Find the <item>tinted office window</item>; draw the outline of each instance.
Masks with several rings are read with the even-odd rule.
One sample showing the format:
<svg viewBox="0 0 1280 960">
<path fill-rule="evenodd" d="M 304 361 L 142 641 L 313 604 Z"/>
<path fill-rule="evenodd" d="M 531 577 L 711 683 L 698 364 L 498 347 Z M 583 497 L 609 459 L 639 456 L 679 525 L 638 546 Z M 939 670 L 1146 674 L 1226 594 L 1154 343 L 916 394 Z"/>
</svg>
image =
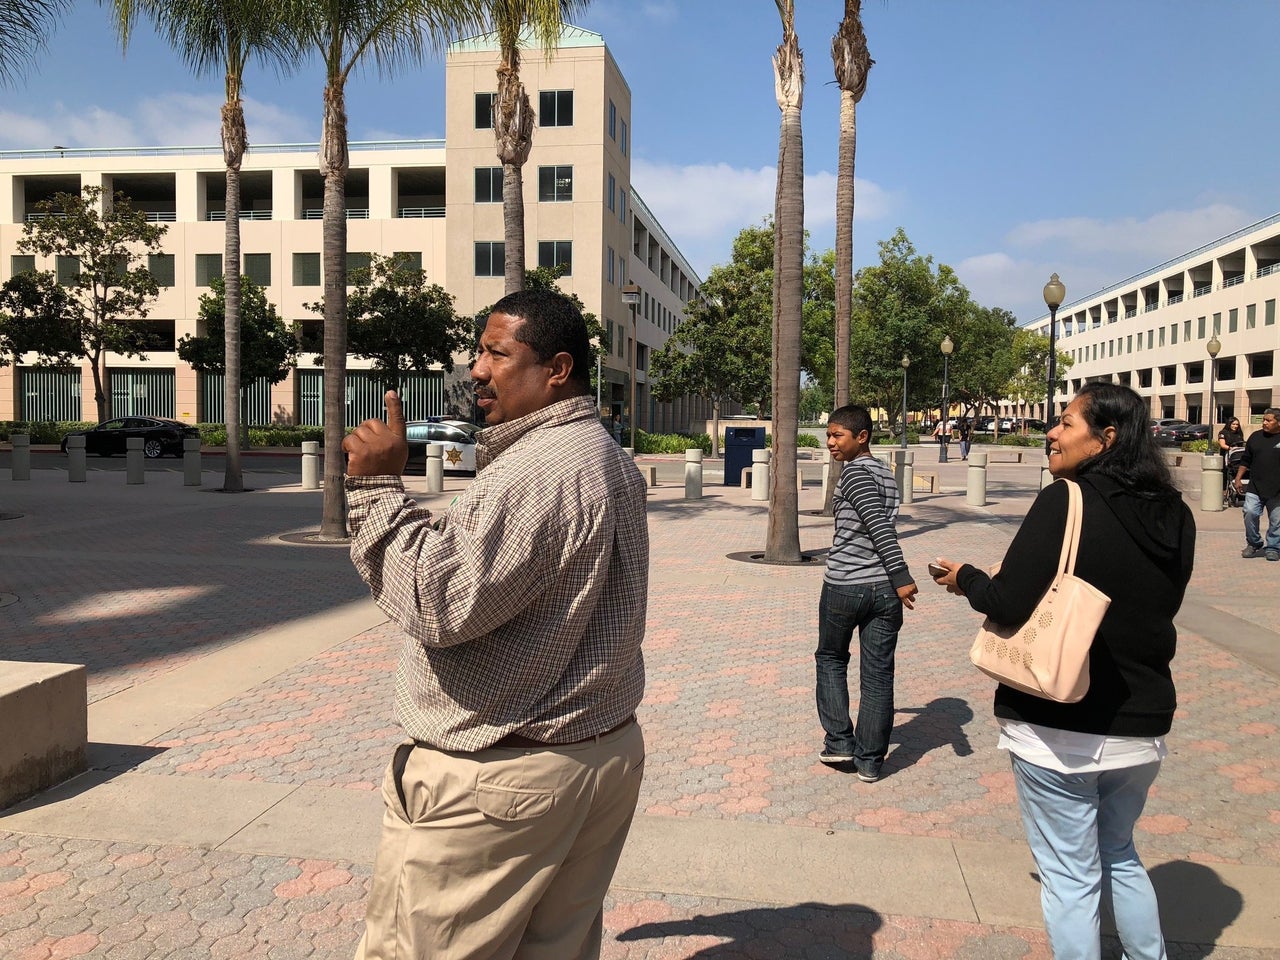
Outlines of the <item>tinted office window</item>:
<svg viewBox="0 0 1280 960">
<path fill-rule="evenodd" d="M 70 285 L 80 273 L 80 265 L 78 257 L 59 255 L 55 259 L 56 281 L 62 285 Z"/>
<path fill-rule="evenodd" d="M 573 201 L 573 169 L 571 165 L 562 166 L 547 166 L 539 167 L 539 202 L 562 202 Z"/>
<path fill-rule="evenodd" d="M 348 284 L 353 283 L 352 274 L 358 271 L 368 271 L 371 266 L 371 254 L 367 252 L 356 252 L 348 251 L 346 258 L 347 264 Z"/>
<path fill-rule="evenodd" d="M 544 127 L 565 126 L 573 126 L 573 91 L 541 91 L 539 98 L 539 125 Z"/>
<path fill-rule="evenodd" d="M 616 211 L 616 181 L 613 174 L 609 174 L 607 181 L 607 206 L 610 211 Z"/>
<path fill-rule="evenodd" d="M 620 149 L 624 157 L 628 151 L 628 125 L 626 121 L 622 119 L 620 127 Z"/>
<path fill-rule="evenodd" d="M 35 269 L 35 255 L 11 255 L 10 262 L 10 276 L 16 276 L 28 272 L 33 272 Z"/>
<path fill-rule="evenodd" d="M 479 167 L 475 169 L 475 203 L 501 203 L 503 198 L 503 172 L 501 166 L 497 167 Z"/>
<path fill-rule="evenodd" d="M 393 256 L 400 264 L 403 270 L 414 272 L 418 272 L 422 270 L 422 251 L 405 252 L 397 251 Z"/>
<path fill-rule="evenodd" d="M 292 277 L 293 286 L 304 287 L 320 286 L 322 281 L 321 270 L 321 255 L 317 253 L 293 253 L 292 258 L 293 264 Z"/>
<path fill-rule="evenodd" d="M 476 93 L 475 98 L 475 129 L 491 129 L 493 125 L 493 105 L 496 98 L 496 93 Z"/>
<path fill-rule="evenodd" d="M 475 242 L 475 276 L 480 277 L 504 277 L 505 255 L 505 243 L 500 242 Z"/>
<path fill-rule="evenodd" d="M 163 288 L 175 286 L 175 256 L 171 254 L 149 254 L 148 259 L 148 269 L 158 285 Z"/>
<path fill-rule="evenodd" d="M 196 285 L 202 287 L 210 287 L 212 279 L 223 277 L 222 254 L 197 254 L 195 258 L 195 273 Z"/>
<path fill-rule="evenodd" d="M 566 275 L 572 275 L 572 241 L 540 241 L 538 245 L 538 267 L 554 268 L 563 264 L 566 268 Z"/>
<path fill-rule="evenodd" d="M 271 255 L 267 253 L 244 254 L 243 275 L 260 286 L 270 286 L 272 281 L 271 272 Z"/>
<path fill-rule="evenodd" d="M 616 130 L 617 126 L 617 111 L 614 103 L 610 101 L 608 107 L 608 133 L 611 139 L 617 140 Z"/>
</svg>

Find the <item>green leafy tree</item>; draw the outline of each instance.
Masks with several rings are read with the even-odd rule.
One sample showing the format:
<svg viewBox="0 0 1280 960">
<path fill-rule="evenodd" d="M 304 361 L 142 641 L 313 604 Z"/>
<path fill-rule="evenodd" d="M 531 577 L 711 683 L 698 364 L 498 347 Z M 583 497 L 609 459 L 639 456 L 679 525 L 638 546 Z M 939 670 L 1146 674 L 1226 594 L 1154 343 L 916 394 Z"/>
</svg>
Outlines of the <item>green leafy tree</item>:
<svg viewBox="0 0 1280 960">
<path fill-rule="evenodd" d="M 74 259 L 80 269 L 66 284 L 67 297 L 76 322 L 75 349 L 66 359 L 85 359 L 91 366 L 99 422 L 112 419 L 110 392 L 104 389 L 104 354 L 110 352 L 146 359 L 143 350 L 149 335 L 144 327 L 132 321 L 144 320 L 158 292 L 158 285 L 141 258 L 158 251 L 167 227 L 148 222 L 144 213 L 135 209 L 121 192 L 105 203 L 100 186 L 84 186 L 81 196 L 60 192 L 35 204 L 38 217 L 27 221 L 17 247 L 23 252 Z"/>
<path fill-rule="evenodd" d="M 770 472 L 769 511 L 765 550 L 766 562 L 797 563 L 802 559 L 799 540 L 796 448 L 801 362 L 804 246 L 803 141 L 801 118 L 804 80 L 803 56 L 794 27 L 794 0 L 775 0 L 782 24 L 782 40 L 773 58 L 776 100 L 781 113 L 774 226 L 775 236 L 772 312 L 772 403 L 774 463 Z"/>
<path fill-rule="evenodd" d="M 290 0 L 290 18 L 303 44 L 318 52 L 325 72 L 319 170 L 324 180 L 322 240 L 324 324 L 324 355 L 329 359 L 324 368 L 324 491 L 320 540 L 342 540 L 347 536 L 342 478 L 343 459 L 341 446 L 345 433 L 347 333 L 347 245 L 345 184 L 349 163 L 345 92 L 347 79 L 357 67 L 372 62 L 383 75 L 392 75 L 399 66 L 420 63 L 427 54 L 467 30 L 481 29 L 481 0 Z"/>
<path fill-rule="evenodd" d="M 1004 308 L 989 308 L 973 304 L 960 327 L 948 333 L 956 346 L 950 362 L 949 395 L 951 402 L 961 405 L 963 413 L 969 414 L 1003 397 L 1010 381 L 1019 367 L 1014 347 L 1017 318 Z"/>
<path fill-rule="evenodd" d="M 126 49 L 137 16 L 145 16 L 198 75 L 220 72 L 224 75 L 225 100 L 221 110 L 221 138 L 225 167 L 225 215 L 224 238 L 225 322 L 224 326 L 226 383 L 224 411 L 227 440 L 223 490 L 234 492 L 244 491 L 240 451 L 238 383 L 242 355 L 241 332 L 240 212 L 241 204 L 240 170 L 249 145 L 241 96 L 245 69 L 251 58 L 285 67 L 298 62 L 303 51 L 280 3 L 244 0 L 113 0 L 119 36 Z"/>
<path fill-rule="evenodd" d="M 0 0 L 0 86 L 14 85 L 24 73 L 27 66 L 38 59 L 38 54 L 45 47 L 61 13 L 71 5 L 69 0 Z"/>
<path fill-rule="evenodd" d="M 469 319 L 456 315 L 454 298 L 442 286 L 428 282 L 425 271 L 410 267 L 403 256 L 387 257 L 373 255 L 370 267 L 353 272 L 354 287 L 348 298 L 348 347 L 350 354 L 373 361 L 373 368 L 387 389 L 399 391 L 405 374 L 410 371 L 424 372 L 439 366 L 448 372 L 453 370 L 454 355 L 471 347 L 472 325 Z M 307 305 L 308 309 L 323 314 L 323 302 Z M 321 354 L 315 362 L 323 364 L 325 357 Z"/>
<path fill-rule="evenodd" d="M 49 271 L 26 271 L 13 277 L 0 286 L 0 367 L 8 365 L 10 359 L 30 352 L 37 355 L 37 365 L 67 369 L 79 355 L 79 314 L 67 292 Z"/>
<path fill-rule="evenodd" d="M 499 45 L 499 63 L 497 69 L 497 91 L 492 116 L 497 156 L 503 168 L 504 266 L 505 294 L 520 290 L 525 276 L 525 248 L 523 170 L 531 148 L 535 116 L 520 76 L 520 49 L 525 31 L 531 32 L 549 59 L 558 44 L 561 31 L 566 20 L 589 5 L 589 0 L 489 0 L 486 4 Z"/>
<path fill-rule="evenodd" d="M 1049 351 L 1049 337 L 1025 328 L 1015 330 L 1012 347 L 1014 372 L 998 396 L 1006 396 L 1018 403 L 1028 415 L 1036 403 L 1045 403 L 1048 385 L 1047 370 Z M 1058 350 L 1056 368 L 1057 380 L 1055 392 L 1066 390 L 1066 374 L 1075 361 L 1068 354 Z"/>
</svg>

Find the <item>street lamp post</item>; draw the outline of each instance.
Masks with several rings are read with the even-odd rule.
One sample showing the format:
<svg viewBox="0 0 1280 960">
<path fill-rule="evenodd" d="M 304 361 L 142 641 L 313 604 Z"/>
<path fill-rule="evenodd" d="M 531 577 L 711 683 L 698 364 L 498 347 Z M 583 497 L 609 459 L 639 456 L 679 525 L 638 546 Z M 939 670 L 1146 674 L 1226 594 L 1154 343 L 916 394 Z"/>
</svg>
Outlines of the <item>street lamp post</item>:
<svg viewBox="0 0 1280 960">
<path fill-rule="evenodd" d="M 939 462 L 944 463 L 948 462 L 946 435 L 949 430 L 949 397 L 948 380 L 949 358 L 954 349 L 954 345 L 948 334 L 941 343 L 940 348 L 944 358 L 944 376 L 942 394 L 942 427 L 944 432 L 943 441 L 939 446 Z"/>
<path fill-rule="evenodd" d="M 1216 370 L 1216 358 L 1220 351 L 1222 345 L 1215 331 L 1211 338 L 1205 346 L 1210 358 L 1209 365 L 1209 385 L 1208 422 L 1210 426 L 1210 436 L 1211 444 L 1207 451 L 1213 453 L 1212 439 L 1213 435 L 1212 428 L 1216 423 L 1217 415 L 1214 388 L 1214 382 Z"/>
<path fill-rule="evenodd" d="M 1056 389 L 1056 311 L 1065 298 L 1065 286 L 1060 280 L 1058 274 L 1053 273 L 1043 289 L 1044 302 L 1050 311 L 1050 331 L 1045 421 L 1046 425 L 1046 452 L 1048 448 L 1047 432 L 1053 426 L 1054 400 Z"/>
<path fill-rule="evenodd" d="M 903 374 L 902 417 L 901 448 L 905 451 L 908 447 L 907 428 L 907 372 L 910 365 L 909 357 L 904 353 L 901 362 Z"/>
<path fill-rule="evenodd" d="M 630 445 L 633 452 L 636 448 L 636 372 L 637 325 L 636 314 L 637 306 L 640 301 L 641 292 L 639 286 L 634 283 L 627 283 L 622 290 L 622 301 L 630 306 L 631 328 L 629 367 L 630 395 L 628 409 L 628 413 L 630 425 Z"/>
</svg>

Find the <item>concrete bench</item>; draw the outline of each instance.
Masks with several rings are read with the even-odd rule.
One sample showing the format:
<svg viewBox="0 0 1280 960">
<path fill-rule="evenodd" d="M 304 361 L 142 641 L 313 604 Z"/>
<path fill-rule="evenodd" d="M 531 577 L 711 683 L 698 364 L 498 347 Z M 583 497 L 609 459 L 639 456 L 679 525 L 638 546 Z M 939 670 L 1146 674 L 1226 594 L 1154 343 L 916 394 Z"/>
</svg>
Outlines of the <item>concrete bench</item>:
<svg viewBox="0 0 1280 960">
<path fill-rule="evenodd" d="M 1169 466 L 1174 467 L 1181 467 L 1184 455 L 1182 452 L 1165 452 L 1165 459 Z"/>
<path fill-rule="evenodd" d="M 13 661 L 0 661 L 0 730 L 5 732 L 0 738 L 0 808 L 4 808 L 82 772 L 87 766 L 87 680 L 85 666 L 72 664 Z"/>
<path fill-rule="evenodd" d="M 995 459 L 994 456 L 997 451 L 992 449 L 989 454 L 988 463 L 1022 463 L 1026 450 L 1017 448 L 997 448 L 999 453 L 1003 455 L 1007 455 L 1008 459 Z"/>
<path fill-rule="evenodd" d="M 752 467 L 743 467 L 740 483 L 740 489 L 750 489 L 752 485 Z M 804 489 L 805 477 L 802 469 L 797 465 L 797 491 L 802 493 Z"/>
<path fill-rule="evenodd" d="M 913 491 L 918 491 L 923 489 L 924 492 L 933 493 L 938 492 L 938 477 L 937 473 L 927 473 L 917 471 L 913 473 Z"/>
</svg>

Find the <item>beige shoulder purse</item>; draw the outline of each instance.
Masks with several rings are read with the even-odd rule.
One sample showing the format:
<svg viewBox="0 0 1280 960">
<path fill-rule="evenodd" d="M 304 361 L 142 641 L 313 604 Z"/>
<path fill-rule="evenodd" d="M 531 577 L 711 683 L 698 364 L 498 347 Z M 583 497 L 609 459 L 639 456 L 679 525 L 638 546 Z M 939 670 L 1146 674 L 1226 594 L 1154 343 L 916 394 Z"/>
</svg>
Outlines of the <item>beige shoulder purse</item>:
<svg viewBox="0 0 1280 960">
<path fill-rule="evenodd" d="M 1073 703 L 1083 699 L 1089 687 L 1089 652 L 1098 628 L 1111 602 L 1108 596 L 1074 575 L 1083 512 L 1080 486 L 1071 480 L 1062 480 L 1068 485 L 1069 504 L 1058 572 L 1026 622 L 1019 626 L 1000 625 L 987 618 L 980 628 L 970 651 L 970 659 L 978 668 L 1001 683 L 1033 695 L 1060 702 Z"/>
</svg>

